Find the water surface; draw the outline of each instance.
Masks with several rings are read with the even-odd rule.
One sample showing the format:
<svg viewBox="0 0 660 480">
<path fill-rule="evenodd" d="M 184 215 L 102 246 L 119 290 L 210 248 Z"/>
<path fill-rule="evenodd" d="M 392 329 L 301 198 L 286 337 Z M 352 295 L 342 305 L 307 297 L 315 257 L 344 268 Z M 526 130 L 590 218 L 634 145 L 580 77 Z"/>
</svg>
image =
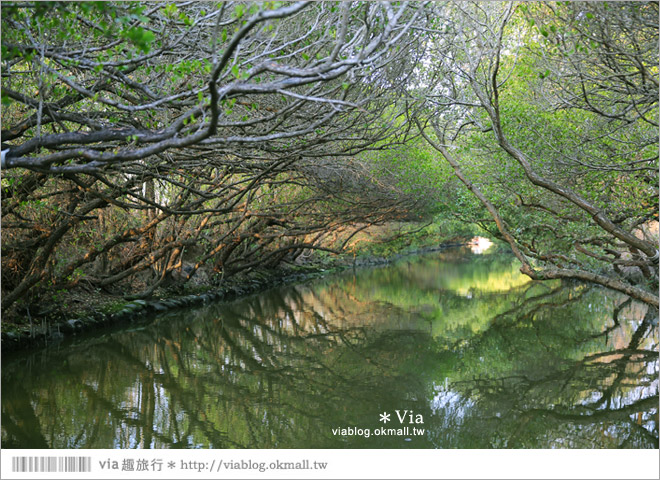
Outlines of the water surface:
<svg viewBox="0 0 660 480">
<path fill-rule="evenodd" d="M 657 312 L 605 289 L 557 283 L 534 283 L 518 273 L 516 262 L 508 254 L 473 255 L 465 248 L 406 259 L 388 267 L 359 270 L 304 284 L 279 288 L 231 302 L 164 314 L 128 328 L 74 340 L 36 353 L 2 359 L 2 447 L 7 448 L 582 448 L 658 448 L 658 352 Z M 398 429 L 406 426 L 410 429 L 375 435 L 381 427 Z M 386 425 L 380 421 L 385 412 L 391 417 Z"/>
</svg>

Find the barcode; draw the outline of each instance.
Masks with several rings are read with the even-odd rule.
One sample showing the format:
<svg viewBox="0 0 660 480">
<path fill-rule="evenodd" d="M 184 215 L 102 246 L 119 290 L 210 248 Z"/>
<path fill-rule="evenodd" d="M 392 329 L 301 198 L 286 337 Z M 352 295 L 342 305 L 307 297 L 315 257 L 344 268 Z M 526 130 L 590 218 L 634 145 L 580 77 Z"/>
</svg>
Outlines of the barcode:
<svg viewBox="0 0 660 480">
<path fill-rule="evenodd" d="M 68 457 L 42 456 L 22 456 L 18 457 L 12 457 L 12 472 L 91 472 L 91 457 L 76 456 Z"/>
</svg>

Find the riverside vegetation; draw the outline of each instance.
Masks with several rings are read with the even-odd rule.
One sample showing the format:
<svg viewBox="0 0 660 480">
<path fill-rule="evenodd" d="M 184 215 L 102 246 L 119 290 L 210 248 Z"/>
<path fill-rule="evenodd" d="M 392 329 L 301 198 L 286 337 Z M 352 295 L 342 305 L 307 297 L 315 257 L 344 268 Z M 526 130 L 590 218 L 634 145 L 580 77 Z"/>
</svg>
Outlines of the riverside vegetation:
<svg viewBox="0 0 660 480">
<path fill-rule="evenodd" d="M 2 349 L 40 333 L 59 335 L 81 328 L 75 317 L 90 319 L 90 324 L 117 321 L 131 314 L 246 292 L 273 282 L 364 260 L 465 239 L 481 232 L 513 251 L 523 273 L 536 280 L 573 280 L 606 288 L 658 309 L 658 4 L 653 2 L 492 3 L 286 2 L 10 2 L 2 2 Z"/>
</svg>

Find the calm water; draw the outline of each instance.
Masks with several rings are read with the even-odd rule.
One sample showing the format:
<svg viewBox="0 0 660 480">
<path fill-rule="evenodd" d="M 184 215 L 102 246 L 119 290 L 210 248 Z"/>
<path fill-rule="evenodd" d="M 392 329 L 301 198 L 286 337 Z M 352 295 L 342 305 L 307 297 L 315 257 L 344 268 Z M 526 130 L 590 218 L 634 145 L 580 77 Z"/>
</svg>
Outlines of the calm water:
<svg viewBox="0 0 660 480">
<path fill-rule="evenodd" d="M 658 347 L 657 312 L 604 289 L 531 282 L 519 274 L 512 257 L 494 254 L 477 256 L 462 248 L 439 253 L 407 259 L 393 266 L 352 272 L 318 281 L 276 289 L 236 301 L 162 315 L 130 328 L 64 343 L 37 354 L 5 358 L 2 367 L 2 446 L 30 448 L 233 448 L 658 448 Z M 391 416 L 387 426 L 379 420 L 385 412 Z"/>
</svg>

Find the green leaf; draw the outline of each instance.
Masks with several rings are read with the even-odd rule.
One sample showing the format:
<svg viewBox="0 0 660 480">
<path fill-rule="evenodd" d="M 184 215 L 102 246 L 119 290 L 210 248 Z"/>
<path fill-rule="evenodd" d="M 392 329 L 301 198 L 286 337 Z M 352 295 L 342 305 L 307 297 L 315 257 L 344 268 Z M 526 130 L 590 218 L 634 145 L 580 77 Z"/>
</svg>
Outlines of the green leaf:
<svg viewBox="0 0 660 480">
<path fill-rule="evenodd" d="M 238 65 L 234 65 L 231 70 L 231 71 L 234 76 L 234 77 L 239 78 L 240 76 L 239 72 L 239 68 Z"/>
<path fill-rule="evenodd" d="M 140 27 L 133 27 L 123 32 L 123 36 L 129 40 L 135 45 L 146 53 L 150 50 L 150 45 L 156 37 L 152 32 L 144 29 Z"/>
<path fill-rule="evenodd" d="M 173 3 L 161 10 L 167 16 L 171 18 L 175 16 L 178 12 L 178 7 L 174 4 Z"/>
<path fill-rule="evenodd" d="M 149 46 L 154 41 L 155 37 L 154 33 L 148 30 L 144 30 L 143 33 L 142 40 L 144 45 Z"/>
<path fill-rule="evenodd" d="M 179 19 L 187 26 L 189 26 L 193 24 L 193 23 L 189 16 L 187 15 L 183 12 L 182 11 L 179 15 Z"/>
</svg>

